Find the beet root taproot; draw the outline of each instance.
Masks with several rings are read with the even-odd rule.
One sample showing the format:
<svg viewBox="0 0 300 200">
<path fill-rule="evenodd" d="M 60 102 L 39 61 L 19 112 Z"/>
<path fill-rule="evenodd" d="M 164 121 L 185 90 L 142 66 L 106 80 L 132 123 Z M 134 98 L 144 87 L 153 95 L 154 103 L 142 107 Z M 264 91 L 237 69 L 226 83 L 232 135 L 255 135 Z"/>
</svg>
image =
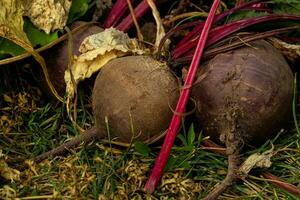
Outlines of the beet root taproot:
<svg viewBox="0 0 300 200">
<path fill-rule="evenodd" d="M 228 170 L 226 178 L 210 192 L 205 199 L 216 199 L 229 186 L 236 180 L 239 167 L 239 155 L 242 148 L 245 144 L 256 145 L 260 144 L 264 142 L 281 129 L 284 123 L 289 118 L 292 106 L 293 88 L 293 75 L 291 70 L 284 57 L 269 43 L 261 40 L 251 43 L 250 46 L 246 46 L 227 53 L 219 54 L 202 66 L 192 90 L 191 96 L 197 103 L 197 108 L 196 115 L 197 121 L 203 128 L 204 134 L 209 135 L 212 139 L 220 141 L 226 145 L 226 152 L 228 156 Z"/>
<path fill-rule="evenodd" d="M 150 143 L 154 142 L 161 137 L 167 128 L 172 116 L 172 111 L 171 107 L 175 107 L 179 92 L 177 79 L 169 69 L 165 63 L 159 62 L 148 56 L 129 56 L 127 57 L 117 58 L 104 65 L 97 76 L 94 86 L 92 96 L 93 111 L 95 119 L 95 126 L 88 130 L 78 137 L 67 142 L 58 147 L 36 157 L 34 161 L 38 163 L 47 158 L 62 154 L 67 150 L 75 147 L 82 143 L 87 143 L 99 138 L 107 138 L 114 141 L 126 143 L 130 143 L 133 141 L 141 141 L 146 143 Z"/>
</svg>

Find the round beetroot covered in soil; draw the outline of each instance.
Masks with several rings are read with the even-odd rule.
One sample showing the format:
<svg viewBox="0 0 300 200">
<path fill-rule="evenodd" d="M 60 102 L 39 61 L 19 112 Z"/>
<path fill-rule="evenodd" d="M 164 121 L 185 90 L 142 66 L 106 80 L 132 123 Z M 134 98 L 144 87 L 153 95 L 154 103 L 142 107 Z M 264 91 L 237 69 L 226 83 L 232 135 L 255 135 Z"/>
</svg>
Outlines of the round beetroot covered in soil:
<svg viewBox="0 0 300 200">
<path fill-rule="evenodd" d="M 278 131 L 287 120 L 291 110 L 291 106 L 293 90 L 293 75 L 290 68 L 285 59 L 272 45 L 265 41 L 252 42 L 250 46 L 246 46 L 227 53 L 219 54 L 205 64 L 201 65 L 196 82 L 192 90 L 192 97 L 196 100 L 197 104 L 196 118 L 197 122 L 203 126 L 204 133 L 216 140 L 220 139 L 224 142 L 227 132 L 235 132 L 240 135 L 244 142 L 248 143 L 257 144 L 263 142 Z"/>
<path fill-rule="evenodd" d="M 106 64 L 100 71 L 95 82 L 93 93 L 93 110 L 97 129 L 106 139 L 108 134 L 107 125 L 109 128 L 110 137 L 126 143 L 130 143 L 132 139 L 145 142 L 151 142 L 161 135 L 167 128 L 172 116 L 172 111 L 170 107 L 175 107 L 178 96 L 178 84 L 177 79 L 170 71 L 166 64 L 159 62 L 148 56 L 130 56 L 115 59 Z M 104 123 L 107 116 L 108 124 Z"/>
</svg>

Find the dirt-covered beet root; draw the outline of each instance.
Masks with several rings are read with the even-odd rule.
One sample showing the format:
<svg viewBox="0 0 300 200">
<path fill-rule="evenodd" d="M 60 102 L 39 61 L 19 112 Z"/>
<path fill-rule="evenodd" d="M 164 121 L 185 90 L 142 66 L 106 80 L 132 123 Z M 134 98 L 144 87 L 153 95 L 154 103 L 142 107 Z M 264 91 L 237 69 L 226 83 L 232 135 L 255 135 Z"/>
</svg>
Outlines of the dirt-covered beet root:
<svg viewBox="0 0 300 200">
<path fill-rule="evenodd" d="M 161 63 L 150 57 L 146 56 L 129 56 L 112 60 L 102 68 L 97 77 L 93 91 L 93 108 L 97 129 L 103 134 L 107 135 L 107 125 L 104 118 L 107 117 L 111 139 L 116 138 L 120 141 L 129 143 L 133 137 L 141 141 L 148 141 L 156 137 L 166 130 L 172 116 L 172 111 L 170 107 L 175 107 L 178 96 L 178 83 L 176 77 L 171 73 L 166 64 Z"/>
<path fill-rule="evenodd" d="M 293 92 L 293 75 L 289 66 L 283 56 L 271 45 L 265 41 L 255 41 L 250 46 L 246 46 L 224 54 L 219 54 L 202 66 L 192 90 L 192 96 L 197 103 L 197 116 L 198 122 L 202 124 L 205 134 L 210 135 L 213 139 L 218 139 L 226 145 L 226 152 L 228 156 L 228 171 L 226 177 L 220 184 L 216 185 L 213 189 L 203 200 L 214 200 L 232 184 L 238 177 L 240 152 L 243 146 L 248 143 L 256 145 L 266 140 L 280 129 L 290 114 Z"/>
<path fill-rule="evenodd" d="M 202 66 L 195 85 L 192 90 L 192 96 L 197 102 L 197 119 L 204 129 L 204 133 L 209 135 L 215 139 L 221 138 L 233 127 L 228 121 L 235 120 L 235 129 L 241 136 L 244 142 L 254 144 L 258 144 L 268 139 L 280 129 L 288 117 L 291 110 L 292 93 L 293 83 L 293 75 L 289 66 L 284 58 L 272 45 L 265 41 L 257 41 L 248 46 L 243 47 L 230 52 L 218 55 Z M 228 114 L 236 115 L 234 119 Z"/>
<path fill-rule="evenodd" d="M 69 60 L 68 53 L 68 39 L 59 44 L 43 53 L 42 55 L 46 62 L 49 75 L 51 81 L 53 85 L 57 91 L 62 97 L 65 92 L 66 86 L 64 78 L 65 70 L 67 69 Z M 94 25 L 89 25 L 73 34 L 73 55 L 77 56 L 80 54 L 78 50 L 82 41 L 88 36 L 104 31 L 102 28 Z M 43 90 L 48 96 L 53 97 L 52 91 L 51 93 L 46 82 L 44 79 L 44 76 L 42 76 L 41 86 Z M 85 23 L 86 22 L 76 22 L 72 24 L 71 29 L 73 29 Z"/>
<path fill-rule="evenodd" d="M 94 85 L 92 102 L 94 115 L 96 123 L 92 128 L 86 131 L 81 135 L 57 147 L 34 158 L 34 161 L 38 163 L 47 158 L 62 154 L 67 150 L 75 147 L 82 143 L 87 143 L 99 138 L 109 138 L 115 141 L 129 143 L 133 140 L 148 143 L 154 142 L 161 137 L 167 128 L 172 116 L 172 111 L 171 107 L 175 106 L 179 95 L 177 79 L 169 69 L 165 63 L 159 62 L 148 56 L 127 56 L 129 57 L 117 58 L 109 62 L 103 66 L 98 75 Z M 20 170 L 26 168 L 26 165 L 20 167 Z"/>
</svg>

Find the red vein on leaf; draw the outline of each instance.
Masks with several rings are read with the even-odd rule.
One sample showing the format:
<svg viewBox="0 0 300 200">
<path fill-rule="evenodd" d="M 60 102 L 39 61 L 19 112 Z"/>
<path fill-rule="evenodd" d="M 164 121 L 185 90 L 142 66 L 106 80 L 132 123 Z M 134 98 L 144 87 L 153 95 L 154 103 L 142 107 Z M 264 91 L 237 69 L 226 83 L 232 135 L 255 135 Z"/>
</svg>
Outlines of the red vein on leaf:
<svg viewBox="0 0 300 200">
<path fill-rule="evenodd" d="M 165 139 L 159 154 L 155 162 L 155 164 L 150 176 L 144 188 L 146 192 L 150 193 L 154 192 L 155 188 L 157 185 L 161 177 L 172 147 L 177 133 L 181 124 L 182 116 L 175 113 L 184 113 L 186 105 L 188 101 L 191 90 L 190 90 L 193 83 L 204 48 L 208 35 L 210 29 L 213 22 L 214 16 L 218 7 L 220 0 L 214 0 L 213 4 L 210 11 L 206 21 L 202 32 L 194 55 L 191 64 L 182 90 L 177 104 L 175 112 L 173 116 Z"/>
</svg>

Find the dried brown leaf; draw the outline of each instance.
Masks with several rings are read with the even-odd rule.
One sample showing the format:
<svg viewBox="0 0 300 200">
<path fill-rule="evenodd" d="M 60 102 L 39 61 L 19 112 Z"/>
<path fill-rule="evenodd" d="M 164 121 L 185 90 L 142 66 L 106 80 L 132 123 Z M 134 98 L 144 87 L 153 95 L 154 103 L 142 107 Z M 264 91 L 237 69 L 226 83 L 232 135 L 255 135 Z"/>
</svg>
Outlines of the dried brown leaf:
<svg viewBox="0 0 300 200">
<path fill-rule="evenodd" d="M 1 188 L 0 189 L 0 199 L 15 199 L 17 196 L 16 191 L 12 188 L 7 185 L 5 185 Z"/>
<path fill-rule="evenodd" d="M 240 167 L 239 171 L 243 177 L 247 176 L 251 169 L 256 168 L 254 167 L 264 168 L 268 168 L 271 166 L 272 162 L 271 163 L 271 158 L 274 154 L 273 150 L 273 146 L 272 149 L 269 150 L 262 153 L 255 153 L 249 156 Z"/>
<path fill-rule="evenodd" d="M 20 0 L 7 0 L 3 1 L 0 1 L 0 37 L 3 37 L 8 39 L 23 47 L 25 45 L 30 47 L 30 43 L 24 31 L 23 30 L 23 23 L 24 25 L 23 17 L 24 9 L 23 5 L 24 1 Z"/>
<path fill-rule="evenodd" d="M 71 72 L 68 69 L 65 73 L 66 91 L 69 99 L 73 98 L 76 89 L 76 85 L 81 81 L 89 77 L 96 72 L 103 66 L 112 59 L 126 55 L 133 54 L 143 54 L 147 51 L 138 46 L 138 42 L 134 39 L 130 39 L 127 34 L 124 33 L 113 28 L 110 28 L 98 33 L 90 36 L 85 39 L 82 43 L 79 50 L 82 54 L 74 58 L 73 64 L 70 68 Z M 71 73 L 73 76 L 76 83 L 74 87 L 71 77 Z"/>
<path fill-rule="evenodd" d="M 292 44 L 287 43 L 277 38 L 270 38 L 269 40 L 272 42 L 273 46 L 280 50 L 281 51 L 283 55 L 285 55 L 287 59 L 288 59 L 292 62 L 295 62 L 296 60 L 300 60 L 300 45 Z"/>
<path fill-rule="evenodd" d="M 157 27 L 156 38 L 155 45 L 157 49 L 159 45 L 162 38 L 164 37 L 165 33 L 165 32 L 162 21 L 160 17 L 160 15 L 153 0 L 147 0 L 147 2 L 149 6 L 152 10 L 152 13 L 155 20 Z M 167 40 L 164 45 L 165 50 L 168 49 L 170 42 L 171 41 Z"/>
<path fill-rule="evenodd" d="M 2 150 L 0 150 L 0 176 L 7 180 L 10 180 L 11 182 L 15 181 L 19 181 L 20 179 L 20 172 L 17 170 L 9 167 L 5 161 L 4 154 L 2 154 Z"/>
<path fill-rule="evenodd" d="M 52 31 L 59 29 L 63 29 L 65 26 L 67 21 L 68 15 L 71 5 L 71 0 L 27 0 L 26 2 L 24 15 L 29 17 L 32 23 L 38 28 L 44 31 L 48 34 Z"/>
</svg>

